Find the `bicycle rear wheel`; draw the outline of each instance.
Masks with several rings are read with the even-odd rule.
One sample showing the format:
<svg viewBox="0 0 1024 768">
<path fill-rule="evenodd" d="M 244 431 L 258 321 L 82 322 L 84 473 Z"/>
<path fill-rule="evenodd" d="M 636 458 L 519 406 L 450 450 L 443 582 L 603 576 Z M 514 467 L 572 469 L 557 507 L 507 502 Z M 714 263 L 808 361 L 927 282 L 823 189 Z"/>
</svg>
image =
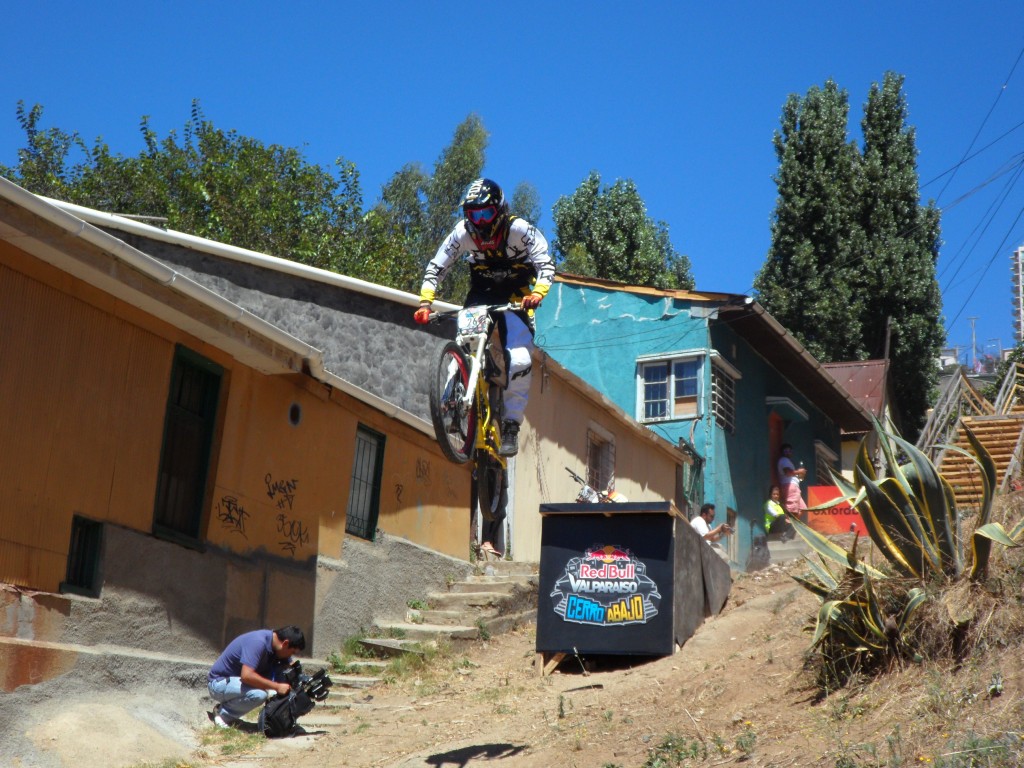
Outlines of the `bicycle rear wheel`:
<svg viewBox="0 0 1024 768">
<path fill-rule="evenodd" d="M 446 457 L 453 462 L 461 464 L 471 459 L 475 443 L 476 427 L 475 411 L 472 402 L 467 405 L 464 401 L 469 379 L 469 364 L 466 355 L 456 342 L 447 342 L 440 352 L 430 384 L 429 400 L 431 416 L 437 441 Z"/>
<path fill-rule="evenodd" d="M 506 516 L 507 508 L 508 484 L 506 471 L 499 460 L 487 453 L 481 451 L 477 458 L 476 476 L 477 492 L 478 501 L 483 519 L 488 522 L 502 519 Z"/>
</svg>

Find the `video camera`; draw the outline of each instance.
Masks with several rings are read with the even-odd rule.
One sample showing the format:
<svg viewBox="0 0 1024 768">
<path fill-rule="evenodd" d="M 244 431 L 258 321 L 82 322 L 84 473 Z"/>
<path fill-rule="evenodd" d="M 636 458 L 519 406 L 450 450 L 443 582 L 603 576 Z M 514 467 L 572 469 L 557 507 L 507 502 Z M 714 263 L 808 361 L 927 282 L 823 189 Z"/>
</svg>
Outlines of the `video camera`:
<svg viewBox="0 0 1024 768">
<path fill-rule="evenodd" d="M 303 673 L 300 661 L 294 661 L 282 674 L 283 681 L 289 684 L 293 692 L 301 692 L 310 697 L 313 701 L 321 702 L 326 699 L 333 682 L 329 676 L 326 669 L 322 669 L 312 675 L 307 675 Z"/>
</svg>

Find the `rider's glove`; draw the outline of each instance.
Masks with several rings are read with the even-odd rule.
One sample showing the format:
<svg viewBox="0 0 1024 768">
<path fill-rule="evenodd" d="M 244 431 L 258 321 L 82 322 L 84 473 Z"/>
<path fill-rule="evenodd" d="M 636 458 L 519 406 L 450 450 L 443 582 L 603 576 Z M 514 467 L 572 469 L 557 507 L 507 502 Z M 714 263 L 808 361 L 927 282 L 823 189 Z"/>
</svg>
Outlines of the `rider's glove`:
<svg viewBox="0 0 1024 768">
<path fill-rule="evenodd" d="M 414 314 L 414 319 L 417 324 L 426 324 L 430 321 L 431 306 L 428 304 L 420 307 Z"/>
<path fill-rule="evenodd" d="M 542 294 L 532 293 L 531 294 L 523 298 L 521 305 L 523 309 L 536 309 L 540 304 L 543 298 Z"/>
</svg>

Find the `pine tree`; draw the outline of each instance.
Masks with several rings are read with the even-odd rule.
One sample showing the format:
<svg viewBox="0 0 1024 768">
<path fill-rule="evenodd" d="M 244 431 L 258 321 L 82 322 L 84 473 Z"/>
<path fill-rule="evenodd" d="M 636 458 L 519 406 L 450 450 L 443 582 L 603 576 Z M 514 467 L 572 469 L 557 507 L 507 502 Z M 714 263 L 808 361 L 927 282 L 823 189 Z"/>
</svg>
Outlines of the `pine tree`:
<svg viewBox="0 0 1024 768">
<path fill-rule="evenodd" d="M 864 298 L 862 320 L 864 347 L 873 358 L 883 356 L 887 324 L 891 318 L 890 358 L 892 362 L 895 401 L 903 418 L 902 428 L 910 436 L 919 432 L 937 379 L 937 362 L 944 338 L 940 319 L 941 297 L 934 268 L 939 254 L 939 211 L 932 205 L 920 205 L 914 128 L 908 126 L 902 76 L 888 72 L 881 83 L 871 86 L 862 120 L 864 193 L 861 197 L 861 224 L 866 242 L 858 287 Z"/>
<path fill-rule="evenodd" d="M 939 248 L 939 211 L 932 205 L 920 205 L 914 130 L 908 126 L 902 76 L 887 72 L 881 85 L 873 84 L 864 108 L 862 152 L 847 137 L 848 98 L 831 79 L 823 88 L 811 88 L 804 99 L 792 94 L 785 104 L 775 145 L 780 164 L 776 179 L 779 192 L 772 225 L 772 241 L 767 258 L 754 284 L 761 303 L 821 361 L 847 361 L 882 357 L 889 350 L 895 401 L 905 435 L 914 440 L 922 425 L 937 374 L 936 361 L 944 337 L 939 316 L 941 299 L 934 272 Z"/>
<path fill-rule="evenodd" d="M 857 359 L 864 353 L 861 341 L 861 297 L 855 293 L 848 276 L 861 251 L 857 215 L 859 155 L 855 144 L 847 138 L 848 95 L 829 79 L 822 88 L 812 87 L 804 98 L 791 94 L 783 108 L 780 130 L 773 137 L 779 168 L 775 178 L 779 191 L 772 222 L 772 240 L 766 261 L 753 284 L 760 301 L 778 321 L 791 330 L 816 358 L 827 361 Z"/>
</svg>

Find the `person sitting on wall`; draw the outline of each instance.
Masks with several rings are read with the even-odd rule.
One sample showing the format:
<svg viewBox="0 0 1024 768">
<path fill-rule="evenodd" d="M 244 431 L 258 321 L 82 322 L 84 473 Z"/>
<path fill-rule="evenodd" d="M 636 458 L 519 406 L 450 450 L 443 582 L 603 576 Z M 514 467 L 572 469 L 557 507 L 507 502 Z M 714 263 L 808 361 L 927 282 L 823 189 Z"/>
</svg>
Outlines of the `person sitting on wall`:
<svg viewBox="0 0 1024 768">
<path fill-rule="evenodd" d="M 231 641 L 208 672 L 208 689 L 211 697 L 219 703 L 210 715 L 213 722 L 219 728 L 229 728 L 244 715 L 264 703 L 272 692 L 286 696 L 292 687 L 282 679 L 282 673 L 292 662 L 292 657 L 306 647 L 303 631 L 293 624 L 275 630 L 263 629 L 242 634 Z"/>
<path fill-rule="evenodd" d="M 709 503 L 702 506 L 698 515 L 691 521 L 691 525 L 712 548 L 718 555 L 727 560 L 728 556 L 718 542 L 725 536 L 731 534 L 733 529 L 725 522 L 711 529 L 711 523 L 715 516 L 715 505 Z"/>
<path fill-rule="evenodd" d="M 781 491 L 777 484 L 770 487 L 769 497 L 765 505 L 765 511 L 764 524 L 766 535 L 781 534 L 781 540 L 786 541 L 794 537 L 795 533 L 791 521 L 780 503 Z"/>
</svg>

